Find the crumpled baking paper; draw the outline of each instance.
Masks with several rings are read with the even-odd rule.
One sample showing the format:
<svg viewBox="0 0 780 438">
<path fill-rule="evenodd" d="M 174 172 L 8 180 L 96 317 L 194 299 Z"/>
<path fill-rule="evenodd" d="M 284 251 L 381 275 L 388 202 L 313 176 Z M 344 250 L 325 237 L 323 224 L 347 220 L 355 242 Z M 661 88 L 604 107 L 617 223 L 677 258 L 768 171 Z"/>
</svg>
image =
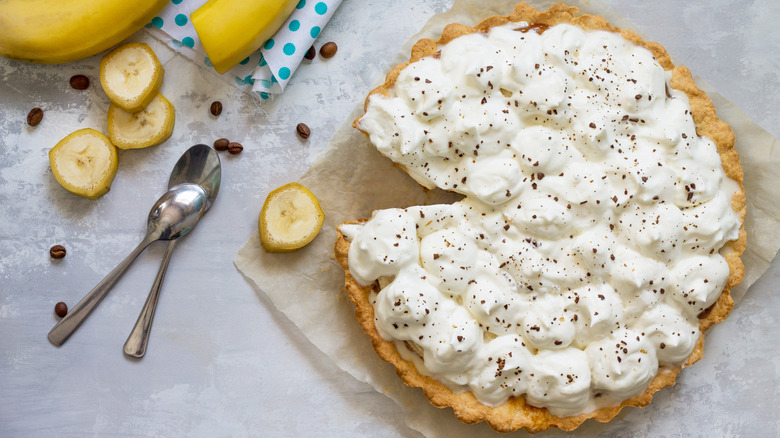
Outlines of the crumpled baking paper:
<svg viewBox="0 0 780 438">
<path fill-rule="evenodd" d="M 280 29 L 258 49 L 225 74 L 238 87 L 246 91 L 254 91 L 262 99 L 267 99 L 273 94 L 281 94 L 306 53 L 340 4 L 342 0 L 299 0 L 295 10 Z M 190 14 L 204 4 L 207 0 L 193 1 L 173 0 L 145 27 L 149 32 L 178 52 L 205 68 L 212 69 L 212 65 L 190 20 Z"/>
<path fill-rule="evenodd" d="M 466 425 L 457 420 L 451 409 L 437 409 L 430 404 L 419 389 L 408 389 L 395 374 L 393 366 L 378 358 L 354 316 L 354 306 L 344 293 L 344 272 L 333 257 L 337 226 L 359 218 L 369 218 L 373 210 L 414 205 L 453 202 L 461 196 L 437 190 L 425 191 L 410 177 L 371 147 L 364 135 L 350 125 L 362 112 L 361 104 L 347 119 L 331 140 L 327 149 L 300 180 L 319 200 L 327 218 L 318 237 L 308 246 L 294 253 L 270 254 L 263 251 L 257 233 L 240 249 L 234 261 L 238 269 L 259 292 L 267 295 L 277 308 L 299 327 L 312 343 L 324 352 L 341 368 L 395 400 L 402 407 L 407 425 L 429 437 L 496 437 L 495 433 L 484 424 Z M 780 247 L 780 186 L 780 158 L 778 141 L 745 116 L 740 110 L 697 78 L 696 83 L 713 99 L 719 116 L 730 124 L 735 133 L 744 172 L 744 184 L 747 194 L 747 211 L 745 226 L 748 233 L 748 247 L 742 258 L 746 267 L 746 276 L 743 282 L 731 291 L 735 301 L 739 301 L 748 289 L 766 270 Z M 407 61 L 412 44 L 422 37 L 436 38 L 447 23 L 456 22 L 474 25 L 484 17 L 511 12 L 515 0 L 457 0 L 450 11 L 432 17 L 420 32 L 407 42 L 391 65 Z M 614 25 L 625 28 L 633 27 L 605 4 L 594 0 L 577 4 L 583 13 L 594 13 L 604 16 Z M 577 428 L 577 435 L 596 435 L 611 427 L 631 410 L 625 410 L 608 425 L 590 421 Z M 538 9 L 547 9 L 555 1 L 540 0 L 529 2 Z"/>
</svg>

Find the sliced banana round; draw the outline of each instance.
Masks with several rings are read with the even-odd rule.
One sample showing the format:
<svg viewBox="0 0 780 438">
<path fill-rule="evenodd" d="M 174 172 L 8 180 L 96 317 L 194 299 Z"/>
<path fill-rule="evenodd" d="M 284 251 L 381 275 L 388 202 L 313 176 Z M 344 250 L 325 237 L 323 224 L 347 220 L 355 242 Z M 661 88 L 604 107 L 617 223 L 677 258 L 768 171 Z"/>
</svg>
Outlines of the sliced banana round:
<svg viewBox="0 0 780 438">
<path fill-rule="evenodd" d="M 173 132 L 175 120 L 175 113 L 174 106 L 159 92 L 143 110 L 133 113 L 127 112 L 114 104 L 110 105 L 107 116 L 108 132 L 112 143 L 122 149 L 137 149 L 157 145 L 168 139 Z"/>
<path fill-rule="evenodd" d="M 100 81 L 105 92 L 113 103 L 128 112 L 138 112 L 148 105 L 158 92 L 163 81 L 164 69 L 152 49 L 146 43 L 127 43 L 115 49 L 103 57 L 100 68 Z"/>
<path fill-rule="evenodd" d="M 318 234 L 324 222 L 324 214 L 315 196 L 303 186 L 297 183 L 291 183 L 273 190 L 267 197 L 262 208 L 259 220 L 259 228 L 262 247 L 269 252 L 289 252 L 300 248 L 311 242 Z"/>
<path fill-rule="evenodd" d="M 82 129 L 70 134 L 63 139 L 48 152 L 52 171 L 57 181 L 67 190 L 77 195 L 91 199 L 96 199 L 109 191 L 112 182 L 118 168 L 118 158 L 116 148 L 105 135 L 93 129 Z"/>
</svg>

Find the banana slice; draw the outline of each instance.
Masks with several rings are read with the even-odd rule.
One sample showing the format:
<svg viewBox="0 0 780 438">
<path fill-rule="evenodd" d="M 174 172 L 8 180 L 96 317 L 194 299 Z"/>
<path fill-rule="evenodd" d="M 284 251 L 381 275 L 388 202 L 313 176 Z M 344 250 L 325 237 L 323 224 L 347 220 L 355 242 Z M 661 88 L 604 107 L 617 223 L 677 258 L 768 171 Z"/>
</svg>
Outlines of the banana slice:
<svg viewBox="0 0 780 438">
<path fill-rule="evenodd" d="M 269 252 L 289 252 L 300 248 L 311 242 L 318 234 L 324 222 L 324 215 L 316 198 L 308 189 L 297 183 L 291 183 L 273 190 L 267 197 L 262 208 L 259 220 L 259 228 L 262 247 Z"/>
<path fill-rule="evenodd" d="M 138 112 L 148 105 L 158 92 L 163 81 L 164 69 L 152 49 L 146 43 L 128 43 L 115 49 L 103 57 L 100 68 L 100 81 L 105 92 L 113 103 L 128 112 Z"/>
<path fill-rule="evenodd" d="M 168 139 L 173 132 L 175 120 L 175 112 L 174 107 L 163 95 L 158 93 L 145 108 L 140 111 L 133 113 L 125 111 L 116 105 L 111 103 L 108 112 L 107 119 L 109 136 L 113 144 L 122 149 L 137 149 L 157 145 Z"/>
<path fill-rule="evenodd" d="M 116 148 L 105 135 L 93 129 L 82 129 L 70 134 L 60 141 L 49 153 L 51 169 L 57 181 L 67 190 L 77 195 L 91 199 L 96 199 L 109 191 L 112 182 L 118 168 L 118 158 Z"/>
</svg>

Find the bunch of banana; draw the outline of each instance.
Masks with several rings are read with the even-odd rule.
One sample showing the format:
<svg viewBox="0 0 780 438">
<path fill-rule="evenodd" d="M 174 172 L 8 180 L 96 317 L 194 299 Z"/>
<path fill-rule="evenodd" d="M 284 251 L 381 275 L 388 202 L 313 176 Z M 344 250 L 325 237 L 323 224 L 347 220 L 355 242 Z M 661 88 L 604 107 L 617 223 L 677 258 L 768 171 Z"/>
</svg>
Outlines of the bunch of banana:
<svg viewBox="0 0 780 438">
<path fill-rule="evenodd" d="M 76 0 L 1 0 L 0 5 L 0 55 L 9 58 L 21 61 L 46 64 L 64 63 L 85 58 L 103 51 L 120 42 L 144 26 L 167 4 L 169 0 L 102 0 L 98 1 Z"/>
<path fill-rule="evenodd" d="M 100 70 L 101 85 L 111 101 L 107 116 L 109 138 L 94 129 L 83 129 L 70 134 L 57 144 L 49 153 L 51 168 L 56 179 L 67 190 L 80 196 L 95 199 L 108 192 L 118 166 L 116 147 L 124 149 L 135 149 L 149 147 L 163 142 L 172 134 L 175 118 L 174 107 L 159 91 L 164 73 L 163 67 L 150 47 L 142 43 L 129 43 L 115 49 L 102 59 Z"/>
<path fill-rule="evenodd" d="M 217 72 L 225 73 L 256 50 L 282 26 L 300 0 L 210 0 L 191 14 L 191 21 L 208 56 Z"/>
</svg>

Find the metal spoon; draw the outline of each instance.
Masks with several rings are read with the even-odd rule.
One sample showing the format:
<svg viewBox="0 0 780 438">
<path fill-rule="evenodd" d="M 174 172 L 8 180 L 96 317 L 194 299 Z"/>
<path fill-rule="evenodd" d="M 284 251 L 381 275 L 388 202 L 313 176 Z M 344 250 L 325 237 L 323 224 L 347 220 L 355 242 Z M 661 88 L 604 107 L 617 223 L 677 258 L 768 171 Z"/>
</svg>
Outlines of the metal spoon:
<svg viewBox="0 0 780 438">
<path fill-rule="evenodd" d="M 189 233 L 198 221 L 204 211 L 207 198 L 206 191 L 198 185 L 192 184 L 181 184 L 175 190 L 169 191 L 156 202 L 149 214 L 147 224 L 147 234 L 140 244 L 110 273 L 71 310 L 48 334 L 48 338 L 55 346 L 61 346 L 83 322 L 105 296 L 137 256 L 151 243 L 158 240 L 174 240 Z"/>
<path fill-rule="evenodd" d="M 209 208 L 218 194 L 221 178 L 221 166 L 219 158 L 215 150 L 205 145 L 200 144 L 192 147 L 185 152 L 174 167 L 169 180 L 169 189 L 183 183 L 194 183 L 203 187 L 207 195 L 206 204 L 202 214 Z M 146 349 L 157 304 L 166 272 L 177 240 L 171 240 L 168 245 L 156 277 L 143 308 L 123 348 L 124 353 L 129 356 L 139 358 L 144 356 Z"/>
</svg>

